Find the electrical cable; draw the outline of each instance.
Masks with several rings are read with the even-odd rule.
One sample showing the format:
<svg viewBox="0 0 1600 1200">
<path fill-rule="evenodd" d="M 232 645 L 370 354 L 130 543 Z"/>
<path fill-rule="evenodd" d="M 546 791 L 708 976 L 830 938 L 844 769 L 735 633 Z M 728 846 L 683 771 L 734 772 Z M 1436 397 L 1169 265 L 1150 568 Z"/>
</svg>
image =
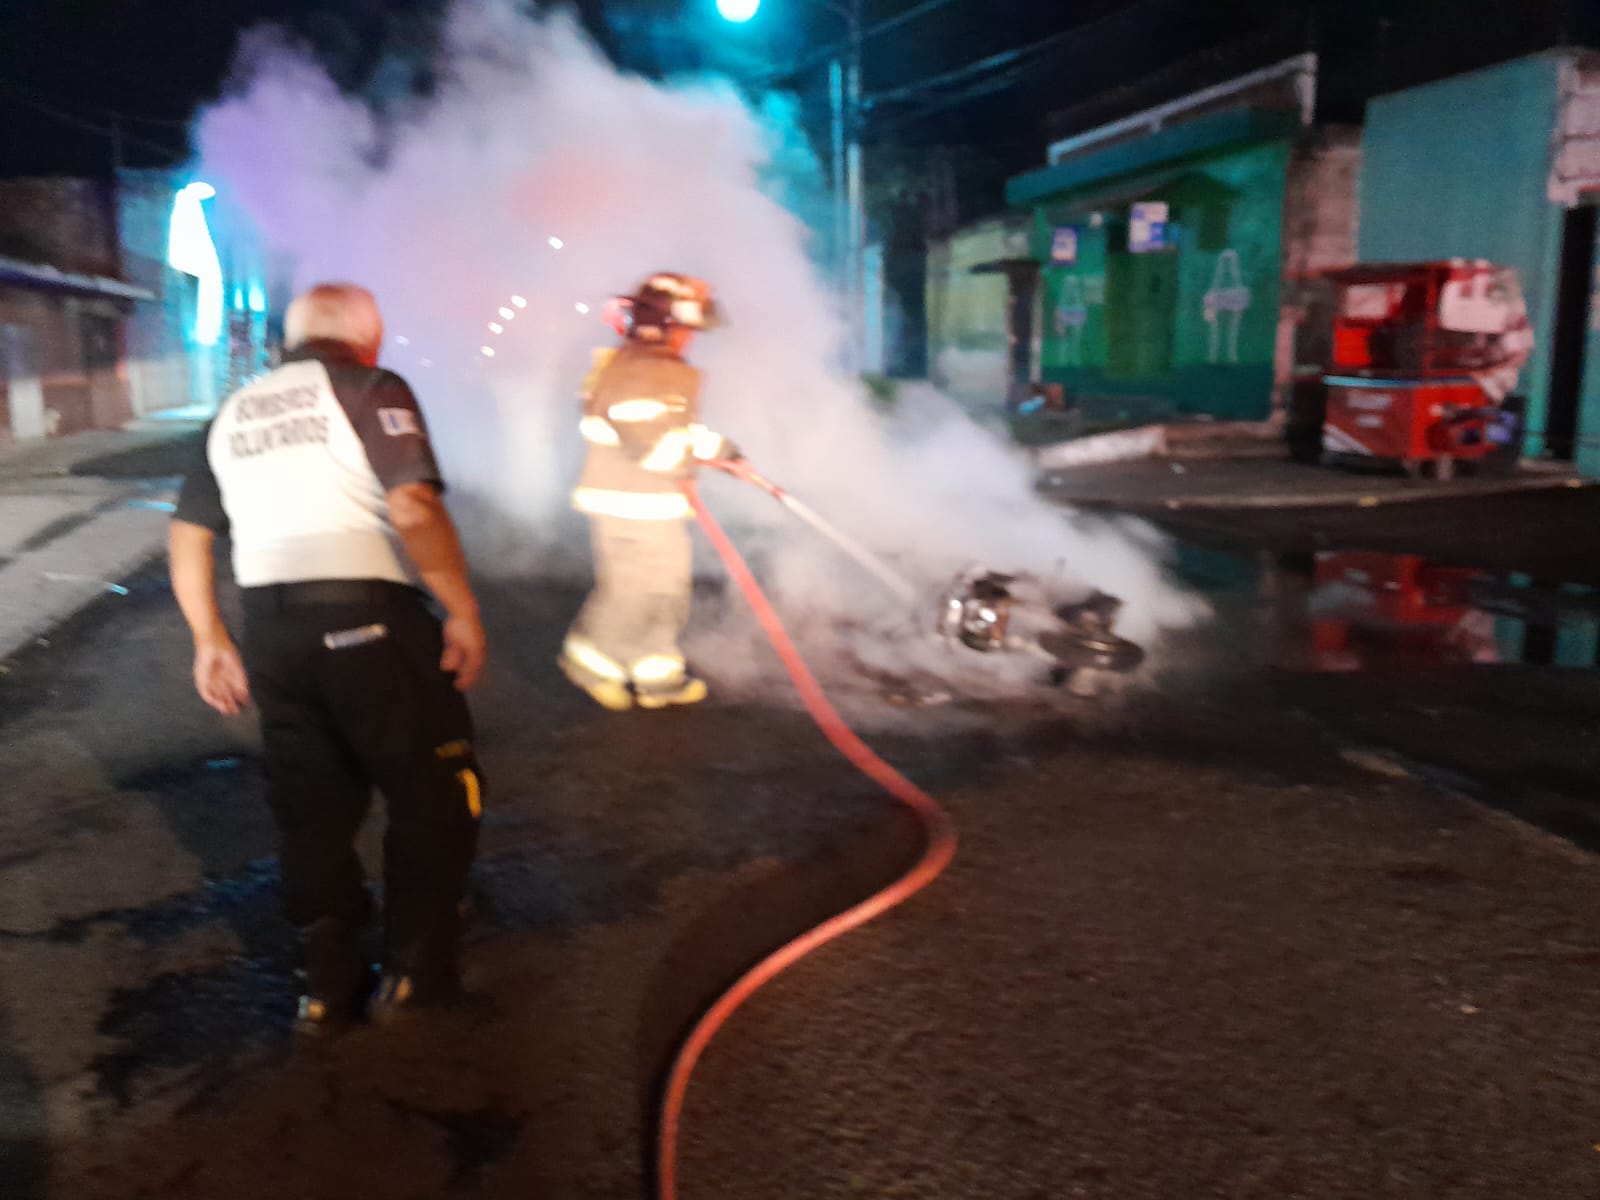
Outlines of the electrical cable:
<svg viewBox="0 0 1600 1200">
<path fill-rule="evenodd" d="M 4 90 L 20 103 L 64 124 L 108 138 L 121 140 L 170 157 L 180 154 L 170 144 L 164 145 L 135 134 L 128 133 L 113 126 L 102 124 L 36 99 L 31 91 L 8 81 L 0 80 L 0 90 Z"/>
<path fill-rule="evenodd" d="M 708 538 L 750 604 L 818 729 L 851 764 L 908 808 L 925 825 L 925 847 L 919 860 L 898 880 L 775 950 L 743 975 L 700 1016 L 681 1045 L 668 1076 L 660 1106 L 655 1163 L 657 1200 L 677 1200 L 678 1134 L 691 1075 L 712 1040 L 745 1001 L 770 980 L 812 952 L 895 907 L 932 883 L 944 870 L 955 854 L 956 838 L 951 820 L 935 801 L 871 750 L 838 714 L 805 663 L 747 565 L 702 501 L 691 479 L 679 482 Z"/>
<path fill-rule="evenodd" d="M 906 85 L 870 95 L 865 98 L 865 104 L 869 109 L 916 96 L 933 89 L 960 82 L 972 76 L 995 70 L 1048 51 L 1076 36 L 1075 31 L 1068 30 L 1037 42 L 994 54 L 965 66 Z"/>
<path fill-rule="evenodd" d="M 800 74 L 823 62 L 842 54 L 850 46 L 850 39 L 846 37 L 823 45 L 797 61 L 767 74 L 759 82 L 767 83 Z M 863 44 L 875 38 L 957 2 L 957 0 L 927 0 L 923 4 L 862 29 L 860 39 Z"/>
</svg>

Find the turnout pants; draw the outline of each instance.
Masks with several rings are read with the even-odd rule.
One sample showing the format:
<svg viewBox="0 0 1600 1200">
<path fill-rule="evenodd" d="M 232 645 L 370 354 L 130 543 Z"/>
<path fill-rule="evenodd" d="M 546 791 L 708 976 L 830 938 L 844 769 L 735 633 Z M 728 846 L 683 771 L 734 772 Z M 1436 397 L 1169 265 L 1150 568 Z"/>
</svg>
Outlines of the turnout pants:
<svg viewBox="0 0 1600 1200">
<path fill-rule="evenodd" d="M 357 936 L 369 910 L 363 875 L 353 844 L 376 788 L 386 797 L 388 822 L 384 844 L 386 970 L 443 982 L 455 975 L 460 905 L 475 849 L 484 788 L 465 699 L 438 665 L 442 651 L 441 628 L 417 590 L 379 581 L 331 581 L 245 589 L 244 659 L 263 728 L 268 800 L 278 831 L 285 912 L 305 937 L 312 994 L 337 997 L 359 985 Z"/>
<path fill-rule="evenodd" d="M 564 651 L 568 666 L 590 682 L 632 683 L 639 694 L 676 689 L 683 684 L 687 671 L 678 642 L 689 615 L 692 578 L 692 546 L 686 522 L 680 519 L 657 521 L 590 515 L 596 584 L 568 635 Z"/>
</svg>

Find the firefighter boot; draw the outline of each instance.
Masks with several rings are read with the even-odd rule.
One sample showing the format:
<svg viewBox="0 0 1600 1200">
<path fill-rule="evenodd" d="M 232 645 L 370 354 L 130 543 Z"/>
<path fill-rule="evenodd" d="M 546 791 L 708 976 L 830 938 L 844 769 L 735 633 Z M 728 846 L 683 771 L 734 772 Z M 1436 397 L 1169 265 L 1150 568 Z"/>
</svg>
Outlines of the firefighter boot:
<svg viewBox="0 0 1600 1200">
<path fill-rule="evenodd" d="M 673 683 L 638 688 L 637 705 L 644 709 L 659 709 L 677 705 L 689 705 L 701 702 L 708 697 L 708 688 L 704 681 L 694 676 L 686 676 Z"/>
<path fill-rule="evenodd" d="M 587 693 L 598 703 L 610 711 L 626 711 L 634 705 L 634 697 L 625 681 L 598 678 L 562 654 L 558 659 L 558 665 L 568 680 L 576 686 Z"/>
<path fill-rule="evenodd" d="M 360 926 L 343 918 L 321 918 L 300 932 L 305 990 L 300 998 L 294 1029 L 297 1034 L 312 1038 L 332 1036 L 347 1029 L 358 1017 L 370 986 L 370 974 L 360 958 Z"/>
</svg>

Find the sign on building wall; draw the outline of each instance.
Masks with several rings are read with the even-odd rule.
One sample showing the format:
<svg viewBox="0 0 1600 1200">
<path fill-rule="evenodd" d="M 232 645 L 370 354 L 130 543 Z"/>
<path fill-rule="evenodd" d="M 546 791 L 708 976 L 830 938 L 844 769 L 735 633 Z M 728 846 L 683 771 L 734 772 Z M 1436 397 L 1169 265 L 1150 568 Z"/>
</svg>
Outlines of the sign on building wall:
<svg viewBox="0 0 1600 1200">
<path fill-rule="evenodd" d="M 1065 226 L 1054 229 L 1051 247 L 1051 262 L 1055 265 L 1075 265 L 1078 259 L 1079 233 L 1077 227 Z"/>
<path fill-rule="evenodd" d="M 1569 207 L 1578 205 L 1584 192 L 1600 190 L 1600 69 L 1585 69 L 1570 63 L 1562 69 L 1561 100 L 1548 193 L 1552 202 Z"/>
<path fill-rule="evenodd" d="M 1147 253 L 1165 249 L 1170 245 L 1169 234 L 1170 209 L 1166 202 L 1142 202 L 1133 204 L 1130 218 L 1128 248 L 1131 253 Z"/>
</svg>

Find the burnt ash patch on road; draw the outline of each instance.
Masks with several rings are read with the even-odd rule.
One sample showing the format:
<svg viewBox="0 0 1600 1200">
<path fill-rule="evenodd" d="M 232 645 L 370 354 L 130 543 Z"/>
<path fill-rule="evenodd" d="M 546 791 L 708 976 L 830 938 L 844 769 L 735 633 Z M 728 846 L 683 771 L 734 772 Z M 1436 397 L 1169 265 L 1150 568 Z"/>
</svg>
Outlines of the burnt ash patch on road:
<svg viewBox="0 0 1600 1200">
<path fill-rule="evenodd" d="M 387 1106 L 406 1117 L 420 1120 L 438 1129 L 444 1135 L 446 1152 L 451 1164 L 450 1191 L 455 1194 L 470 1195 L 478 1188 L 487 1170 L 505 1159 L 517 1145 L 527 1121 L 526 1117 L 508 1112 L 508 1102 L 501 1100 L 487 1107 L 471 1111 L 430 1110 L 390 1099 Z"/>
<path fill-rule="evenodd" d="M 96 1056 L 90 1065 L 99 1096 L 124 1109 L 142 1099 L 141 1084 L 150 1079 L 159 1087 L 164 1076 L 182 1081 L 186 1093 L 200 1085 L 199 1096 L 225 1083 L 236 1070 L 248 1047 L 264 1039 L 281 1042 L 285 1032 L 280 1014 L 292 1010 L 298 987 L 292 975 L 279 967 L 280 955 L 258 958 L 236 958 L 224 969 L 163 975 L 142 988 L 115 993 L 98 1029 L 121 1044 L 119 1049 Z M 188 1103 L 193 1107 L 199 1097 L 191 1094 Z"/>
<path fill-rule="evenodd" d="M 208 880 L 201 890 L 135 911 L 78 922 L 71 933 L 81 938 L 90 926 L 112 920 L 122 925 L 128 936 L 151 945 L 174 941 L 185 933 L 211 924 L 223 923 L 237 936 L 241 948 L 221 967 L 163 974 L 138 987 L 114 992 L 99 1025 L 99 1032 L 117 1043 L 117 1048 L 97 1056 L 90 1065 L 99 1095 L 123 1109 L 136 1102 L 143 1078 L 168 1074 L 209 1078 L 227 1074 L 248 1045 L 263 1038 L 282 1038 L 299 989 L 291 964 L 292 930 L 278 913 L 279 880 L 275 861 L 263 859 L 231 877 Z M 56 929 L 50 936 L 60 939 L 69 931 Z"/>
</svg>

